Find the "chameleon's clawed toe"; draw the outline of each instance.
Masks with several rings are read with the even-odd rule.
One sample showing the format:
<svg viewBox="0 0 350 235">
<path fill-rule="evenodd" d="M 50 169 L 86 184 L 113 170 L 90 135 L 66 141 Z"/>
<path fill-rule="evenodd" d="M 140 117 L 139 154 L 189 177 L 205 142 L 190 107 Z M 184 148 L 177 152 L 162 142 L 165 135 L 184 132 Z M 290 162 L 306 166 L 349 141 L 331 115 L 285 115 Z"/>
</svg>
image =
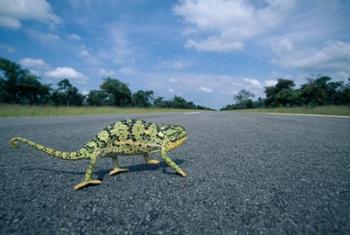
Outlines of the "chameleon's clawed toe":
<svg viewBox="0 0 350 235">
<path fill-rule="evenodd" d="M 151 159 L 152 160 L 148 160 L 147 163 L 148 164 L 152 165 L 156 165 L 160 163 L 160 161 L 159 160 Z"/>
<path fill-rule="evenodd" d="M 74 186 L 74 189 L 77 190 L 78 190 L 91 185 L 97 185 L 102 184 L 102 181 L 100 180 L 90 180 L 88 181 L 84 181 Z"/>
<path fill-rule="evenodd" d="M 128 172 L 128 169 L 126 168 L 114 168 L 114 169 L 110 171 L 109 176 L 116 175 L 116 174 Z"/>
<path fill-rule="evenodd" d="M 179 170 L 177 173 L 182 176 L 185 177 L 188 175 L 182 170 Z"/>
</svg>

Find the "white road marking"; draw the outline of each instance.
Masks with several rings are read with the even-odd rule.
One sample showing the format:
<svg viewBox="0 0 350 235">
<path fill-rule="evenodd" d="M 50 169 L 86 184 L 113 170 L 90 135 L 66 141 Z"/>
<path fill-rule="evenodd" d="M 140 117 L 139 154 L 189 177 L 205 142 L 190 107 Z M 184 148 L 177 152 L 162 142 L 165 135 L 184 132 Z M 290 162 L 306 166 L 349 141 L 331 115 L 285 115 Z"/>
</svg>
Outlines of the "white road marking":
<svg viewBox="0 0 350 235">
<path fill-rule="evenodd" d="M 198 114 L 202 112 L 185 112 L 182 114 L 187 115 Z"/>
<path fill-rule="evenodd" d="M 303 116 L 320 117 L 327 117 L 344 118 L 350 118 L 350 116 L 340 115 L 331 115 L 315 114 L 309 114 L 293 113 L 266 113 L 264 114 L 275 115 L 281 115 L 298 116 Z"/>
</svg>

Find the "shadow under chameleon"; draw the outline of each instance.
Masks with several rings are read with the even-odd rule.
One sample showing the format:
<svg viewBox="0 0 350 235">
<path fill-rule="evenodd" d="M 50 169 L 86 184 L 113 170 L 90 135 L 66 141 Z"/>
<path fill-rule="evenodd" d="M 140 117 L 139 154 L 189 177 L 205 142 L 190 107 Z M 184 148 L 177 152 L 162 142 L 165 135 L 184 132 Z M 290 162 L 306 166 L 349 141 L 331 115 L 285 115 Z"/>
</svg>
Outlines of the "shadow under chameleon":
<svg viewBox="0 0 350 235">
<path fill-rule="evenodd" d="M 172 175 L 176 175 L 176 173 L 169 170 L 169 166 L 165 164 L 162 160 L 159 164 L 155 165 L 150 165 L 145 163 L 141 164 L 127 166 L 123 166 L 123 167 L 128 168 L 129 171 L 121 174 L 137 172 L 148 171 L 153 171 L 161 169 L 164 174 Z M 40 171 L 47 171 L 52 172 L 69 174 L 76 175 L 84 175 L 86 171 L 77 172 L 51 169 L 40 167 L 22 167 L 21 170 L 26 171 L 31 171 L 35 170 Z M 106 175 L 110 172 L 111 168 L 109 169 L 103 169 L 94 171 L 94 173 L 97 177 L 97 179 L 102 180 L 104 179 Z M 177 165 L 181 165 L 185 160 L 173 160 Z"/>
</svg>

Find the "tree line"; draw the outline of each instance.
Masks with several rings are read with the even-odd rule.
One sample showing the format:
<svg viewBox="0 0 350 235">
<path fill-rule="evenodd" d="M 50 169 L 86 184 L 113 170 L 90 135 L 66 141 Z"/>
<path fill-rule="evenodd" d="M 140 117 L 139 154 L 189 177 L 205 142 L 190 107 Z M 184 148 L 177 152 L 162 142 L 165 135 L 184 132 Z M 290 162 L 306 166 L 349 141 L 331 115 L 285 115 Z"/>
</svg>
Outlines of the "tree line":
<svg viewBox="0 0 350 235">
<path fill-rule="evenodd" d="M 239 109 L 266 107 L 282 107 L 305 106 L 312 107 L 326 105 L 350 105 L 350 77 L 347 83 L 340 81 L 332 81 L 332 78 L 328 76 L 320 76 L 317 78 L 308 78 L 307 83 L 303 84 L 298 88 L 295 88 L 295 84 L 293 80 L 285 79 L 278 79 L 276 85 L 265 87 L 265 92 L 266 98 L 258 98 L 257 100 L 253 100 L 254 94 L 244 89 L 238 92 L 238 94 L 234 95 L 234 104 L 228 105 L 222 108 L 221 110 Z"/>
<path fill-rule="evenodd" d="M 40 77 L 35 75 L 28 70 L 21 67 L 20 65 L 5 58 L 0 58 L 0 103 L 40 105 L 75 106 L 89 105 L 90 106 L 107 106 L 130 107 L 148 107 L 171 108 L 194 109 L 210 109 L 196 104 L 179 96 L 175 96 L 171 99 L 167 100 L 162 97 L 155 97 L 153 91 L 149 90 L 138 90 L 133 94 L 127 84 L 122 82 L 117 79 L 109 77 L 105 78 L 99 88 L 101 89 L 92 90 L 86 95 L 81 94 L 77 88 L 72 85 L 68 79 L 64 79 L 58 82 L 54 89 L 51 84 L 42 84 Z"/>
</svg>

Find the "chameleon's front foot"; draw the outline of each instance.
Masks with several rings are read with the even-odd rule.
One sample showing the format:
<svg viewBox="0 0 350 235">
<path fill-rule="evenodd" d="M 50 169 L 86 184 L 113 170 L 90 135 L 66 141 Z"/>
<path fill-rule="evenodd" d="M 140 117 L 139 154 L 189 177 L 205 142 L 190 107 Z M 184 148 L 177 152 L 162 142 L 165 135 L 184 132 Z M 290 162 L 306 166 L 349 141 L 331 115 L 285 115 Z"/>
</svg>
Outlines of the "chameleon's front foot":
<svg viewBox="0 0 350 235">
<path fill-rule="evenodd" d="M 114 168 L 114 169 L 110 171 L 109 176 L 116 175 L 116 174 L 128 172 L 128 169 L 126 168 Z"/>
<path fill-rule="evenodd" d="M 159 160 L 151 159 L 147 161 L 147 164 L 152 165 L 156 165 L 160 163 L 160 161 Z"/>
<path fill-rule="evenodd" d="M 152 165 L 156 165 L 160 163 L 160 161 L 153 159 L 151 159 L 148 153 L 145 153 L 144 155 L 144 159 L 146 163 Z"/>
<path fill-rule="evenodd" d="M 88 181 L 84 181 L 74 186 L 74 189 L 77 190 L 78 190 L 91 185 L 98 185 L 102 183 L 102 181 L 98 180 L 90 180 Z"/>
</svg>

